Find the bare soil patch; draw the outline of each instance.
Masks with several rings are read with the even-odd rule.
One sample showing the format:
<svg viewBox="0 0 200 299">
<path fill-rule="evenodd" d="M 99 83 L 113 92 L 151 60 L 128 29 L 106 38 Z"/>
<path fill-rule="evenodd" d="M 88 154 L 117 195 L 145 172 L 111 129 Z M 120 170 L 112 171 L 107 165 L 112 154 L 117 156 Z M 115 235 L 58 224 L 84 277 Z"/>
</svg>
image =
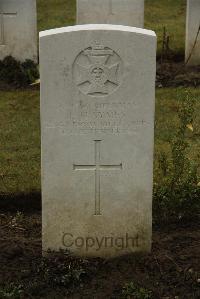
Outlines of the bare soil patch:
<svg viewBox="0 0 200 299">
<path fill-rule="evenodd" d="M 100 259 L 85 260 L 73 257 L 67 254 L 62 253 L 58 254 L 51 253 L 48 258 L 42 258 L 41 253 L 41 215 L 39 211 L 32 211 L 10 213 L 4 210 L 0 216 L 1 225 L 0 238 L 0 290 L 4 290 L 8 286 L 21 286 L 20 298 L 100 298 L 124 298 L 122 295 L 122 289 L 126 283 L 133 282 L 146 289 L 152 291 L 152 298 L 166 299 L 177 298 L 181 299 L 183 298 L 194 299 L 200 298 L 200 224 L 196 223 L 188 224 L 176 224 L 160 228 L 155 228 L 153 234 L 153 246 L 151 254 L 144 256 L 128 256 L 107 261 Z M 16 295 L 8 298 L 18 298 Z"/>
<path fill-rule="evenodd" d="M 177 87 L 181 86 L 188 87 L 196 87 L 200 86 L 200 66 L 187 66 L 182 63 L 182 62 L 178 63 L 170 62 L 166 62 L 161 64 L 159 63 L 158 62 L 157 66 L 156 87 Z"/>
</svg>

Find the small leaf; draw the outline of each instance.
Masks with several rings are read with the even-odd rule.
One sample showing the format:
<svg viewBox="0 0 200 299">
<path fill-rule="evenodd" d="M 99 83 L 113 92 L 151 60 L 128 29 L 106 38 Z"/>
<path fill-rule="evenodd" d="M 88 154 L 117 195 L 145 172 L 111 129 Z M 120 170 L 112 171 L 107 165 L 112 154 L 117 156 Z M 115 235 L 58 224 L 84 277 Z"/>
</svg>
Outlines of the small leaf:
<svg viewBox="0 0 200 299">
<path fill-rule="evenodd" d="M 186 127 L 193 132 L 194 130 L 193 125 L 190 123 L 189 125 L 188 123 Z"/>
<path fill-rule="evenodd" d="M 196 185 L 199 187 L 200 187 L 200 182 Z"/>
<path fill-rule="evenodd" d="M 37 79 L 36 81 L 29 85 L 31 85 L 32 86 L 41 84 L 40 83 L 40 79 Z"/>
</svg>

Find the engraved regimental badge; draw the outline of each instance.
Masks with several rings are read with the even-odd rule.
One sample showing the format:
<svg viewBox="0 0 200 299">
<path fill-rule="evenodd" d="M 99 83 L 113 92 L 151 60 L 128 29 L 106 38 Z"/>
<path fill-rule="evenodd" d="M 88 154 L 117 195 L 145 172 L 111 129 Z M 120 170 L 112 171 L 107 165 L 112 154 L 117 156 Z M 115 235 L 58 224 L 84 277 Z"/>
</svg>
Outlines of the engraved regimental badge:
<svg viewBox="0 0 200 299">
<path fill-rule="evenodd" d="M 122 73 L 122 61 L 118 54 L 113 50 L 98 43 L 96 43 L 88 48 L 82 51 L 76 58 L 73 65 L 73 75 L 74 81 L 77 86 L 81 92 L 87 95 L 94 96 L 104 96 L 108 95 L 112 93 L 119 87 L 121 83 Z"/>
</svg>

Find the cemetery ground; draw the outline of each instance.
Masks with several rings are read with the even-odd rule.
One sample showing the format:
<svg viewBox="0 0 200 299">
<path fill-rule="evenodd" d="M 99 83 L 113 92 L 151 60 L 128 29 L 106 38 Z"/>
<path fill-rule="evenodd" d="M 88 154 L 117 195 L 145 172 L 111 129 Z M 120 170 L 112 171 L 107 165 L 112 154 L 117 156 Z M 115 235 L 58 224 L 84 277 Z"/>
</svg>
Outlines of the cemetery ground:
<svg viewBox="0 0 200 299">
<path fill-rule="evenodd" d="M 129 256 L 108 261 L 98 259 L 90 260 L 73 258 L 66 253 L 55 254 L 51 253 L 49 258 L 41 258 L 41 209 L 40 186 L 40 138 L 39 115 L 39 88 L 29 88 L 10 91 L 1 91 L 0 114 L 1 122 L 4 128 L 1 132 L 1 171 L 0 176 L 1 196 L 0 200 L 1 210 L 0 219 L 1 223 L 0 266 L 0 298 L 200 298 L 200 258 L 199 254 L 200 238 L 200 227 L 198 221 L 198 215 L 200 190 L 192 163 L 198 163 L 199 156 L 200 134 L 199 128 L 200 116 L 198 112 L 200 107 L 200 92 L 198 88 L 181 88 L 157 88 L 156 95 L 155 162 L 154 171 L 154 205 L 153 248 L 151 254 L 144 256 Z M 180 176 L 180 183 L 172 188 L 172 177 Z M 173 159 L 177 159 L 181 173 L 174 170 Z M 180 134 L 180 127 L 185 126 L 183 140 Z M 182 149 L 188 143 L 186 151 Z M 179 151 L 184 155 L 180 159 Z M 170 154 L 174 151 L 175 158 Z"/>
<path fill-rule="evenodd" d="M 158 64 L 156 101 L 154 172 L 153 225 L 153 244 L 151 253 L 144 256 L 128 256 L 111 260 L 74 258 L 66 252 L 49 253 L 49 257 L 41 258 L 41 217 L 40 150 L 39 91 L 38 86 L 34 87 L 27 86 L 27 80 L 31 80 L 33 73 L 21 77 L 22 81 L 16 80 L 13 85 L 9 82 L 14 78 L 9 76 L 7 82 L 0 82 L 0 119 L 1 123 L 0 138 L 1 142 L 0 173 L 0 298 L 49 298 L 112 298 L 167 299 L 200 298 L 200 239 L 199 210 L 200 186 L 199 171 L 200 125 L 200 81 L 199 68 L 188 68 L 183 65 L 184 49 L 185 0 L 146 0 L 145 27 L 155 30 L 158 35 Z M 38 26 L 40 30 L 75 24 L 75 0 L 47 0 L 38 0 Z M 166 36 L 162 33 L 165 24 Z M 16 79 L 19 73 L 13 75 Z"/>
</svg>

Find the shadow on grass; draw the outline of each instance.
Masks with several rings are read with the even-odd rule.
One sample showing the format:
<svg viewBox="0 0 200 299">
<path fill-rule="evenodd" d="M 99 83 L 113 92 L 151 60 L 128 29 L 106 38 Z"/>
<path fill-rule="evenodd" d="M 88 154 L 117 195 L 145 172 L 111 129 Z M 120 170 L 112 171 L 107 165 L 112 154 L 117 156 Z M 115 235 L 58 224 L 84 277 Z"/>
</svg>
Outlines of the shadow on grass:
<svg viewBox="0 0 200 299">
<path fill-rule="evenodd" d="M 3 212 L 18 212 L 16 211 L 28 212 L 41 211 L 41 193 L 39 192 L 32 192 L 30 193 L 8 194 L 0 194 L 0 211 Z"/>
</svg>

